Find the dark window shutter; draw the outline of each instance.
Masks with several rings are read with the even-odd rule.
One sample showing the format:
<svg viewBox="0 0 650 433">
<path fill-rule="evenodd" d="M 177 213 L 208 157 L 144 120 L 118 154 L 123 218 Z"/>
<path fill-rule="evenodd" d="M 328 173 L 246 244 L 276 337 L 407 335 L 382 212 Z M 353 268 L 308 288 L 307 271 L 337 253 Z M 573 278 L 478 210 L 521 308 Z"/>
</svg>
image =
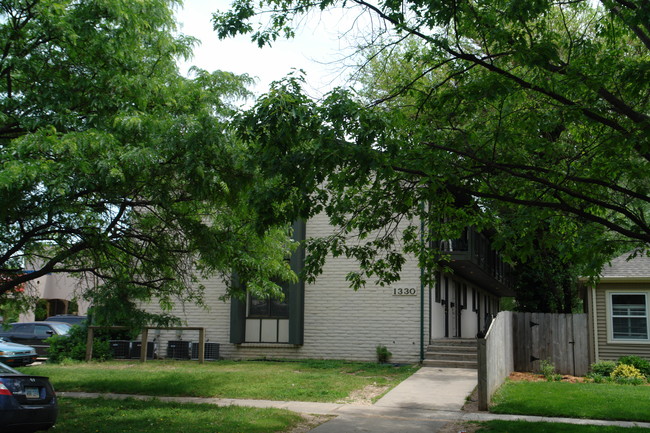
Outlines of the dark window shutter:
<svg viewBox="0 0 650 433">
<path fill-rule="evenodd" d="M 289 286 L 289 344 L 303 345 L 304 340 L 304 292 L 305 290 L 304 281 L 301 277 L 298 282 Z M 292 255 L 291 260 L 291 267 L 299 276 L 304 268 L 305 250 L 302 243 L 306 238 L 306 225 L 305 221 L 298 221 L 293 224 L 293 236 L 294 240 L 301 242 L 301 244 Z"/>
<path fill-rule="evenodd" d="M 230 324 L 230 343 L 237 344 L 242 344 L 245 340 L 246 309 L 246 303 L 233 296 L 231 299 Z M 238 285 L 239 283 L 238 275 L 233 275 L 233 285 Z"/>
</svg>

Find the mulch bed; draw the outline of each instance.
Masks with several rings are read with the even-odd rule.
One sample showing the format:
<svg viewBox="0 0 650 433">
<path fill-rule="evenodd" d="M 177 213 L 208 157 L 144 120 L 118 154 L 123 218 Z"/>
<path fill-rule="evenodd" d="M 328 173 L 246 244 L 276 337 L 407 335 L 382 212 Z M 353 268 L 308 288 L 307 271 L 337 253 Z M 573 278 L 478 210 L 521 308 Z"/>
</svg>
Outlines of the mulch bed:
<svg viewBox="0 0 650 433">
<path fill-rule="evenodd" d="M 509 379 L 512 381 L 520 381 L 539 382 L 543 382 L 547 379 L 541 374 L 532 373 L 524 372 L 514 372 L 510 374 Z M 582 383 L 589 380 L 584 377 L 579 377 L 568 375 L 562 375 L 561 382 L 578 383 Z"/>
</svg>

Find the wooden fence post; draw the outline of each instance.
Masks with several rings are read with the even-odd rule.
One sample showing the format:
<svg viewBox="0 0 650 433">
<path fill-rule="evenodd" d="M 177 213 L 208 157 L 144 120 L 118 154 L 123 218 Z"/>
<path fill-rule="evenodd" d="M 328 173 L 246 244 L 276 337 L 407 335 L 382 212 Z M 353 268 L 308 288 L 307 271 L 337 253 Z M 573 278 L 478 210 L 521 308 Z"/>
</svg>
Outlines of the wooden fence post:
<svg viewBox="0 0 650 433">
<path fill-rule="evenodd" d="M 148 349 L 147 344 L 148 346 L 148 328 L 144 327 L 142 331 L 141 344 L 141 350 L 140 361 L 144 363 L 145 361 L 146 363 Z"/>
<path fill-rule="evenodd" d="M 204 363 L 205 355 L 205 328 L 200 328 L 199 331 L 199 340 L 198 357 L 199 363 L 203 364 Z"/>
</svg>

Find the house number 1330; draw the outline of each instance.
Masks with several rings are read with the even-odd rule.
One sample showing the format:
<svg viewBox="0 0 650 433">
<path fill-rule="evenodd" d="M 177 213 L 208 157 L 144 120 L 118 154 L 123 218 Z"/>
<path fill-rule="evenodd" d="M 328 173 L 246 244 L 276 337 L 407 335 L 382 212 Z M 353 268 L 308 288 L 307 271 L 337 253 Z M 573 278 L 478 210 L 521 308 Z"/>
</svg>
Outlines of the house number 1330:
<svg viewBox="0 0 650 433">
<path fill-rule="evenodd" d="M 393 291 L 393 296 L 415 296 L 416 294 L 416 289 L 414 288 L 394 288 Z"/>
</svg>

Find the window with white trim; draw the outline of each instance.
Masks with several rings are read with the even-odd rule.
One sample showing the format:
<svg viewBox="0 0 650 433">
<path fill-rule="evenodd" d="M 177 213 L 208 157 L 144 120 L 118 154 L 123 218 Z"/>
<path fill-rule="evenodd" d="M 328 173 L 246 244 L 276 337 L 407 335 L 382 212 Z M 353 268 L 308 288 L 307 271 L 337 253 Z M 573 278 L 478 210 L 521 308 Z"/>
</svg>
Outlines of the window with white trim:
<svg viewBox="0 0 650 433">
<path fill-rule="evenodd" d="M 610 293 L 611 316 L 612 336 L 612 340 L 649 340 L 648 319 L 648 304 L 647 293 L 638 293 Z"/>
</svg>

